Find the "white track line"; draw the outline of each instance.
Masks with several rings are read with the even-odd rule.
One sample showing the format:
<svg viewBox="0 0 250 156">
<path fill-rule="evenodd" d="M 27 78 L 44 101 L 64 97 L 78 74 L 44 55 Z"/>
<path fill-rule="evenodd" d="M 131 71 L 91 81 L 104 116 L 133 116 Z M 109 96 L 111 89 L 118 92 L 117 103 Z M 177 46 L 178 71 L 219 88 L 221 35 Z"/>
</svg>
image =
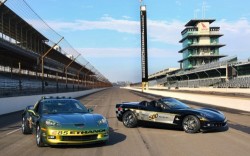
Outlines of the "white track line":
<svg viewBox="0 0 250 156">
<path fill-rule="evenodd" d="M 5 136 L 9 135 L 16 132 L 20 130 L 22 128 L 17 128 L 19 129 L 16 129 L 6 134 Z"/>
</svg>

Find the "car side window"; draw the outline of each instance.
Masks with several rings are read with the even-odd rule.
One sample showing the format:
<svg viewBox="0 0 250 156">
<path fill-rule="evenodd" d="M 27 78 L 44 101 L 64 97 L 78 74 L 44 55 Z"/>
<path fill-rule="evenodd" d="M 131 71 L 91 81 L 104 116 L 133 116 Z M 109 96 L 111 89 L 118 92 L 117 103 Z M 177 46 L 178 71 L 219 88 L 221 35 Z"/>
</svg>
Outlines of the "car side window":
<svg viewBox="0 0 250 156">
<path fill-rule="evenodd" d="M 157 101 L 156 101 L 152 100 L 154 101 L 148 102 L 147 109 L 151 111 L 160 111 L 160 109 L 161 108 L 157 107 Z"/>
<path fill-rule="evenodd" d="M 169 110 L 170 109 L 166 104 L 162 103 L 161 102 L 160 106 L 162 110 Z"/>
</svg>

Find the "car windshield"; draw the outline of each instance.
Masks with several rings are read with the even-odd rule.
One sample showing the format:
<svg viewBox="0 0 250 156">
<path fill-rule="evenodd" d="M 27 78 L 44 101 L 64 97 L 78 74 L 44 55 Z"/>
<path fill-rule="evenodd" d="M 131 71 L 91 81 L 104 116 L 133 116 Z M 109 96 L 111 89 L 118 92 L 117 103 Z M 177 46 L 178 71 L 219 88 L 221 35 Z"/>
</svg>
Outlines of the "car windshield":
<svg viewBox="0 0 250 156">
<path fill-rule="evenodd" d="M 160 101 L 168 106 L 169 108 L 174 109 L 183 109 L 188 108 L 190 107 L 185 104 L 173 98 L 162 98 L 164 99 L 160 99 Z"/>
<path fill-rule="evenodd" d="M 42 102 L 42 114 L 49 114 L 66 113 L 87 113 L 88 111 L 86 107 L 78 101 L 73 99 L 47 99 L 43 101 Z"/>
</svg>

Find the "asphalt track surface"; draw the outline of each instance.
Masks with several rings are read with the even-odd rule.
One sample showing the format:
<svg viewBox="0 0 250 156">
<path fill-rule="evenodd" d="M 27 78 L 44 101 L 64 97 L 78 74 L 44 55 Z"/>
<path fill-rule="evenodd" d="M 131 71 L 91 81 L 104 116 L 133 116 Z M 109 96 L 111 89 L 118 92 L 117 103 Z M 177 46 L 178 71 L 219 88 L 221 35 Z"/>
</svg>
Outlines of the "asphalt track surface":
<svg viewBox="0 0 250 156">
<path fill-rule="evenodd" d="M 20 128 L 21 124 L 21 112 L 0 116 L 0 156 L 6 156 L 37 155 L 66 156 L 70 155 L 75 156 L 81 155 L 92 156 L 150 156 L 201 156 L 246 156 L 250 155 L 250 112 L 246 112 L 222 108 L 216 108 L 225 113 L 229 121 L 229 129 L 226 131 L 220 131 L 192 134 L 188 134 L 181 130 L 169 127 L 163 127 L 159 128 L 152 126 L 143 125 L 139 127 L 130 129 L 123 126 L 123 124 L 116 119 L 115 108 L 115 104 L 126 101 L 134 101 L 149 100 L 156 97 L 146 95 L 125 89 L 111 88 L 106 90 L 95 93 L 85 97 L 80 98 L 80 101 L 88 107 L 95 107 L 94 112 L 102 114 L 108 119 L 110 127 L 110 141 L 105 145 L 101 145 L 65 146 L 48 147 L 38 148 L 35 143 L 35 135 L 23 135 Z M 192 107 L 204 107 L 204 104 L 194 103 L 190 101 L 184 101 Z"/>
</svg>

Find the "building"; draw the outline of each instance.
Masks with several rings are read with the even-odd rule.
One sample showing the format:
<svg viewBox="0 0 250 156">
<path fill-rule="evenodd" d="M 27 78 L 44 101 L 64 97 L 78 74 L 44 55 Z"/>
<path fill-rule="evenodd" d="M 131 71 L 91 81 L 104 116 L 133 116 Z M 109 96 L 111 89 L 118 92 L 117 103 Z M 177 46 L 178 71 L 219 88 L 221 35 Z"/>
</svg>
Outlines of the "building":
<svg viewBox="0 0 250 156">
<path fill-rule="evenodd" d="M 226 45 L 219 43 L 219 38 L 224 35 L 219 32 L 220 27 L 214 27 L 209 25 L 215 21 L 214 19 L 193 19 L 188 22 L 185 26 L 186 28 L 181 32 L 182 38 L 179 42 L 183 44 L 183 49 L 178 52 L 183 54 L 183 59 L 179 61 L 182 68 L 167 68 L 152 74 L 149 77 L 149 86 L 153 88 L 153 87 L 157 87 L 176 88 L 174 89 L 185 87 L 194 88 L 203 87 L 226 88 L 250 88 L 250 57 L 246 60 L 238 60 L 236 56 L 224 57 L 227 55 L 220 55 L 219 50 L 218 49 Z M 140 87 L 140 83 L 131 84 L 132 87 Z"/>
<path fill-rule="evenodd" d="M 214 27 L 209 25 L 215 21 L 214 19 L 191 19 L 185 26 L 186 28 L 181 32 L 182 36 L 182 39 L 178 42 L 182 43 L 183 47 L 178 53 L 182 53 L 183 57 L 182 59 L 178 61 L 180 64 L 180 68 L 184 69 L 185 70 L 196 68 L 198 66 L 207 64 L 213 62 L 217 62 L 221 58 L 227 56 L 225 55 L 220 55 L 219 52 L 219 48 L 225 46 L 224 44 L 220 44 L 219 42 L 219 38 L 224 35 L 219 32 L 220 28 L 221 27 Z"/>
</svg>

